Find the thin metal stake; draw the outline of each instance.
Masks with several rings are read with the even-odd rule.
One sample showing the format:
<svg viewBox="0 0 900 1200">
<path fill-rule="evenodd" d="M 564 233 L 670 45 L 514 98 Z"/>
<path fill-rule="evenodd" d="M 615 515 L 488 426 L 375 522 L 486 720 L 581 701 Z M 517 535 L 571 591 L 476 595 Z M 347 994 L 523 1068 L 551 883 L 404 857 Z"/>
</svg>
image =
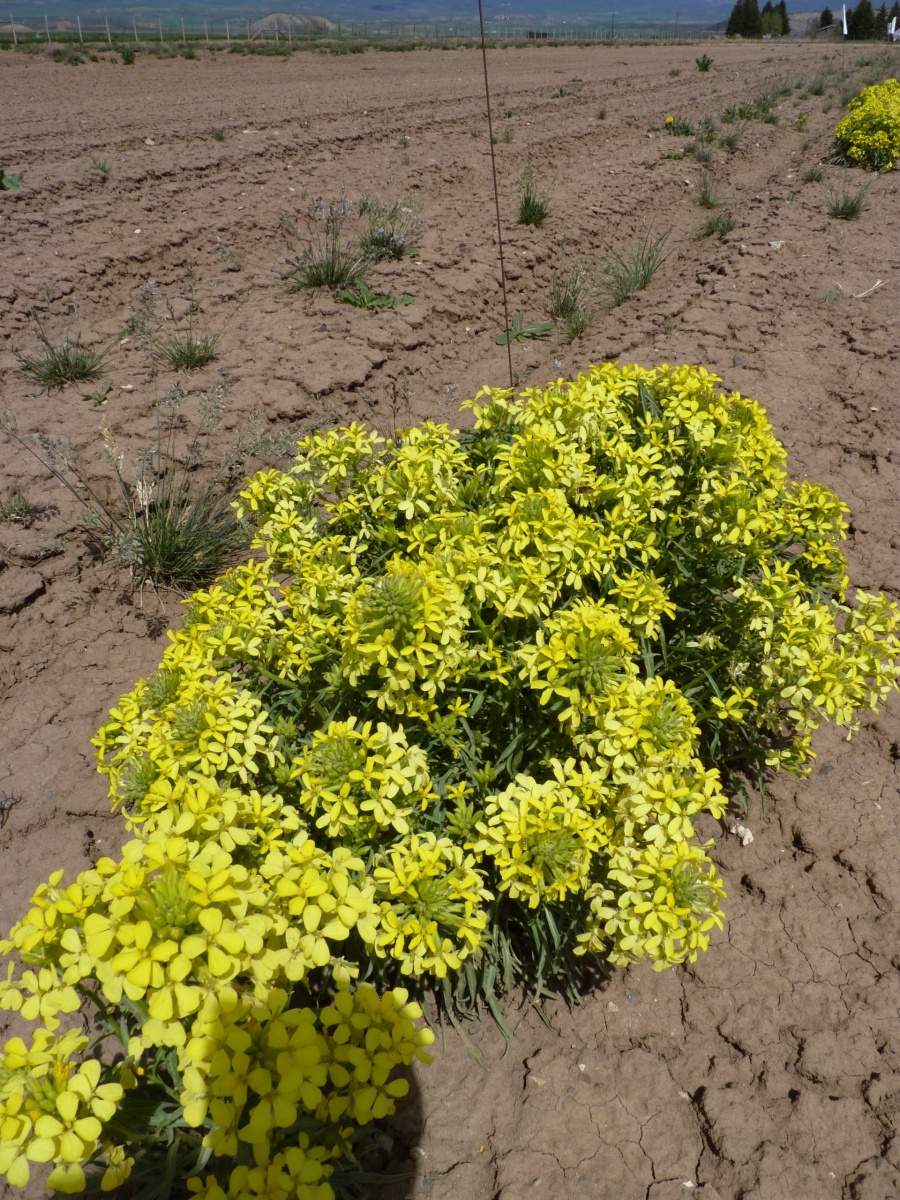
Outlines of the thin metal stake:
<svg viewBox="0 0 900 1200">
<path fill-rule="evenodd" d="M 512 360 L 509 312 L 506 283 L 498 184 L 492 127 L 491 102 L 490 98 L 482 1 L 478 0 L 478 6 L 480 27 L 489 138 L 489 144 L 492 169 L 498 241 L 500 270 L 505 326 L 507 333 L 507 352 L 510 388 L 515 388 Z"/>
</svg>

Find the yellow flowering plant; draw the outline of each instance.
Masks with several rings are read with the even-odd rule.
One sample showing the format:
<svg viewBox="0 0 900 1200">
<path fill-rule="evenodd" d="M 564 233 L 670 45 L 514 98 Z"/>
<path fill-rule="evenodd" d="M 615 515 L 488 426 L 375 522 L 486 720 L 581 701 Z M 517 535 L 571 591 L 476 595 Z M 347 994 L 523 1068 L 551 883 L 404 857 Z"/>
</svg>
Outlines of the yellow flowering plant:
<svg viewBox="0 0 900 1200">
<path fill-rule="evenodd" d="M 235 508 L 255 528 L 254 558 L 192 596 L 158 668 L 118 702 L 95 739 L 100 769 L 132 835 L 117 860 L 105 858 L 68 884 L 55 872 L 1 946 L 11 960 L 0 1003 L 37 1026 L 30 1049 L 13 1038 L 0 1059 L 0 1173 L 21 1187 L 35 1163 L 50 1163 L 59 1191 L 129 1187 L 145 1198 L 332 1200 L 350 1176 L 365 1126 L 389 1112 L 406 1087 L 392 1069 L 428 1056 L 416 998 L 431 990 L 453 1015 L 485 1002 L 502 1022 L 498 998 L 511 987 L 575 995 L 586 955 L 662 969 L 697 958 L 723 920 L 724 887 L 694 826 L 698 815 L 722 816 L 736 768 L 806 770 L 816 727 L 828 720 L 851 730 L 898 682 L 900 611 L 886 597 L 850 592 L 842 552 L 846 509 L 826 487 L 787 479 L 784 453 L 761 408 L 698 367 L 605 366 L 535 389 L 486 389 L 470 403 L 474 427 L 462 433 L 428 422 L 385 440 L 357 425 L 301 439 L 292 467 L 249 479 Z M 67 1029 L 80 1006 L 92 1007 L 99 1032 L 94 1044 Z"/>
<path fill-rule="evenodd" d="M 851 166 L 858 166 L 872 171 L 889 172 L 900 157 L 900 82 L 894 78 L 889 78 L 878 84 L 865 88 L 848 102 L 848 115 L 838 124 L 835 133 L 834 161 Z"/>
</svg>

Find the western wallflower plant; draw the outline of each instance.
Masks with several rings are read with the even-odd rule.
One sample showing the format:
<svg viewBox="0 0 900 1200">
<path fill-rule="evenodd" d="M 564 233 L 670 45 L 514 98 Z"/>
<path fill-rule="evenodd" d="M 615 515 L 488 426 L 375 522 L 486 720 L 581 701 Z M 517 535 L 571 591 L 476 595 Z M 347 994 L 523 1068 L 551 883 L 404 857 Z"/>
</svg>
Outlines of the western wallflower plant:
<svg viewBox="0 0 900 1200">
<path fill-rule="evenodd" d="M 883 172 L 891 170 L 900 157 L 900 81 L 890 78 L 881 83 L 866 88 L 848 102 L 849 113 L 836 128 L 834 157 L 836 161 L 852 166 L 860 166 L 873 171 Z"/>
<path fill-rule="evenodd" d="M 787 479 L 784 452 L 759 407 L 698 367 L 604 367 L 519 394 L 487 388 L 471 403 L 474 429 L 461 433 L 427 422 L 387 441 L 358 425 L 301 439 L 293 467 L 250 479 L 236 508 L 254 526 L 256 558 L 193 595 L 158 669 L 120 700 L 95 739 L 101 770 L 132 834 L 117 860 L 106 858 L 68 884 L 55 872 L 1 947 L 11 960 L 0 1003 L 36 1025 L 31 1047 L 12 1039 L 0 1059 L 0 1169 L 14 1186 L 27 1184 L 33 1164 L 50 1164 L 59 1191 L 133 1186 L 148 1198 L 331 1200 L 347 1175 L 362 1128 L 389 1112 L 407 1086 L 392 1071 L 428 1055 L 413 993 L 433 988 L 453 1012 L 488 1002 L 518 983 L 535 993 L 574 988 L 579 955 L 664 968 L 696 958 L 722 920 L 723 885 L 694 827 L 697 816 L 724 812 L 722 775 L 741 765 L 805 771 L 815 728 L 830 720 L 850 730 L 898 681 L 900 611 L 882 595 L 850 594 L 842 553 L 845 508 L 827 488 Z M 66 1024 L 87 1003 L 114 1051 L 101 1055 Z"/>
</svg>

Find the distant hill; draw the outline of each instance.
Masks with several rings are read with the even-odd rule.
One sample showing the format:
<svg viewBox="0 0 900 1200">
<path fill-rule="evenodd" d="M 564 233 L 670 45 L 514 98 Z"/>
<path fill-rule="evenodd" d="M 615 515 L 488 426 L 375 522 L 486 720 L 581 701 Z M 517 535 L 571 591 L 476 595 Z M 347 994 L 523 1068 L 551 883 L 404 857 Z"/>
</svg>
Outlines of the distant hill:
<svg viewBox="0 0 900 1200">
<path fill-rule="evenodd" d="M 250 23 L 279 22 L 279 30 L 305 31 L 309 22 L 318 29 L 322 22 L 363 21 L 458 23 L 473 24 L 478 20 L 475 0 L 328 0 L 327 5 L 299 6 L 296 13 L 273 13 L 265 0 L 161 0 L 157 4 L 143 0 L 121 0 L 107 5 L 96 0 L 7 0 L 2 16 L 25 24 L 62 21 L 102 22 L 107 16 L 111 23 L 136 20 L 138 24 L 155 25 L 160 18 L 165 22 L 212 20 L 220 24 L 224 19 Z M 708 28 L 727 19 L 732 4 L 727 0 L 629 0 L 598 5 L 594 0 L 557 0 L 545 6 L 518 0 L 485 0 L 485 16 L 492 24 L 503 20 L 517 25 L 556 26 L 567 24 L 595 27 L 608 25 L 615 15 L 615 25 L 673 24 L 677 10 L 680 26 L 702 26 Z"/>
</svg>

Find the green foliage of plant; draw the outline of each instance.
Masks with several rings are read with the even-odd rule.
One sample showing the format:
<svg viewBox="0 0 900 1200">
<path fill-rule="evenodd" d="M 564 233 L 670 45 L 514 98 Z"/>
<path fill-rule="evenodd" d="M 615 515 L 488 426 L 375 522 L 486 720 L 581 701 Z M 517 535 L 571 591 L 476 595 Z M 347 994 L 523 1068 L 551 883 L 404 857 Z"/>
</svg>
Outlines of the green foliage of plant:
<svg viewBox="0 0 900 1200">
<path fill-rule="evenodd" d="M 866 88 L 848 102 L 849 114 L 838 125 L 835 132 L 834 161 L 853 166 L 861 166 L 868 170 L 881 172 L 890 170 L 900 156 L 900 83 L 893 77 L 879 84 Z"/>
<path fill-rule="evenodd" d="M 715 142 L 717 138 L 717 134 L 715 122 L 711 117 L 706 116 L 700 121 L 697 132 L 697 140 L 705 144 L 711 144 Z"/>
<path fill-rule="evenodd" d="M 421 230 L 421 223 L 409 207 L 397 202 L 388 206 L 368 198 L 361 202 L 360 208 L 365 224 L 359 236 L 359 244 L 362 255 L 367 261 L 375 263 L 387 260 L 397 260 L 416 254 Z"/>
<path fill-rule="evenodd" d="M 7 491 L 4 497 L 0 497 L 0 523 L 8 522 L 25 522 L 30 515 L 31 509 L 23 491 L 18 486 Z"/>
<path fill-rule="evenodd" d="M 194 269 L 189 268 L 187 284 L 179 292 L 176 298 L 187 302 L 186 314 L 179 318 L 171 300 L 165 300 L 164 313 L 160 311 L 160 298 L 155 284 L 148 285 L 139 295 L 139 304 L 131 319 L 130 325 L 151 347 L 156 358 L 171 370 L 192 371 L 200 369 L 216 359 L 219 335 L 199 334 L 195 327 L 200 308 L 196 299 Z M 167 332 L 172 326 L 176 332 Z"/>
<path fill-rule="evenodd" d="M 787 482 L 784 453 L 759 407 L 696 367 L 646 369 L 611 365 L 521 395 L 486 388 L 473 402 L 474 430 L 462 434 L 429 422 L 385 440 L 357 425 L 302 439 L 290 470 L 260 472 L 242 491 L 238 512 L 255 526 L 254 558 L 194 595 L 158 669 L 120 700 L 94 741 L 114 807 L 125 807 L 133 840 L 67 885 L 55 871 L 0 948 L 22 960 L 0 984 L 0 1005 L 37 1026 L 30 1042 L 7 1041 L 0 1067 L 1 1172 L 14 1187 L 28 1186 L 31 1161 L 52 1163 L 51 1189 L 139 1187 L 163 1200 L 176 1174 L 199 1200 L 271 1196 L 273 1179 L 285 1193 L 331 1200 L 361 1129 L 407 1091 L 390 1071 L 423 1055 L 430 1038 L 406 989 L 434 989 L 463 1012 L 521 982 L 531 994 L 572 987 L 579 961 L 648 962 L 657 970 L 697 958 L 722 920 L 723 885 L 694 827 L 697 816 L 725 811 L 720 771 L 748 761 L 804 773 L 814 730 L 828 719 L 850 729 L 895 686 L 900 672 L 900 609 L 883 595 L 847 594 L 844 505 L 823 486 Z M 85 1003 L 98 1015 L 105 1049 L 59 1023 Z"/>
<path fill-rule="evenodd" d="M 518 210 L 518 223 L 523 225 L 537 227 L 541 226 L 549 215 L 550 209 L 549 203 L 545 197 L 540 194 L 533 169 L 529 166 L 523 174 L 520 184 L 520 198 Z"/>
<path fill-rule="evenodd" d="M 228 498 L 218 485 L 197 486 L 193 473 L 199 462 L 199 437 L 217 416 L 216 404 L 208 404 L 196 433 L 181 456 L 174 445 L 184 393 L 176 386 L 157 410 L 157 442 L 137 455 L 133 482 L 127 481 L 122 471 L 124 456 L 117 448 L 107 421 L 101 425 L 106 457 L 118 487 L 119 502 L 104 496 L 86 477 L 68 446 L 59 439 L 39 434 L 37 450 L 20 436 L 8 416 L 1 419 L 0 426 L 21 448 L 39 460 L 85 509 L 84 524 L 111 558 L 129 569 L 137 588 L 149 583 L 187 592 L 213 579 L 248 543 L 248 530 L 235 517 Z M 104 391 L 84 397 L 102 403 Z"/>
<path fill-rule="evenodd" d="M 185 338 L 173 337 L 162 344 L 161 352 L 164 362 L 174 370 L 191 371 L 200 369 L 216 359 L 219 335 L 205 335 L 199 338 L 189 334 Z"/>
<path fill-rule="evenodd" d="M 869 188 L 867 183 L 856 190 L 842 189 L 828 189 L 828 215 L 834 219 L 849 220 L 855 220 L 859 218 L 866 207 L 866 199 Z"/>
<path fill-rule="evenodd" d="M 618 307 L 631 295 L 646 289 L 665 257 L 663 252 L 668 233 L 653 237 L 649 231 L 634 243 L 630 250 L 623 255 L 615 252 L 610 260 L 602 269 L 602 275 L 597 285 L 607 294 L 611 307 Z"/>
<path fill-rule="evenodd" d="M 541 338 L 547 336 L 553 329 L 553 322 L 542 322 L 525 325 L 523 313 L 517 313 L 512 317 L 509 327 L 499 333 L 495 340 L 497 345 L 505 345 L 514 341 L 519 342 Z"/>
<path fill-rule="evenodd" d="M 701 237 L 718 236 L 723 236 L 733 230 L 736 223 L 734 217 L 729 213 L 723 213 L 716 216 L 710 217 L 705 223 L 701 230 Z"/>
<path fill-rule="evenodd" d="M 684 144 L 682 148 L 682 157 L 685 155 L 692 155 L 700 164 L 707 164 L 713 161 L 715 155 L 713 150 L 709 145 L 705 144 L 701 141 L 691 141 Z"/>
<path fill-rule="evenodd" d="M 123 47 L 120 52 L 123 65 L 134 65 L 136 58 L 136 54 L 135 50 L 129 47 Z"/>
<path fill-rule="evenodd" d="M 593 286 L 589 271 L 585 266 L 579 265 L 569 270 L 558 273 L 553 281 L 550 310 L 554 319 L 562 321 L 564 330 L 568 341 L 573 341 L 587 329 L 593 317 L 593 308 L 592 304 Z"/>
<path fill-rule="evenodd" d="M 362 277 L 358 276 L 353 279 L 353 288 L 349 290 L 339 291 L 336 297 L 341 301 L 356 307 L 368 310 L 376 310 L 391 309 L 407 305 L 412 303 L 412 297 L 408 295 L 397 296 L 375 293 L 368 287 Z"/>
<path fill-rule="evenodd" d="M 709 72 L 714 62 L 714 60 L 705 53 L 700 57 L 696 58 L 695 61 L 698 71 L 705 73 Z"/>
<path fill-rule="evenodd" d="M 821 183 L 824 179 L 824 171 L 818 167 L 813 167 L 805 171 L 802 177 L 803 183 Z"/>
<path fill-rule="evenodd" d="M 684 118 L 678 117 L 667 117 L 665 123 L 665 127 L 667 131 L 676 136 L 692 136 L 694 133 L 694 128 L 692 124 Z"/>
<path fill-rule="evenodd" d="M 36 321 L 41 351 L 32 357 L 17 353 L 17 358 L 21 369 L 27 376 L 48 390 L 61 389 L 72 383 L 93 380 L 101 375 L 105 358 L 111 347 L 99 353 L 82 345 L 80 332 L 71 341 L 68 328 L 64 330 L 61 341 L 55 344 L 46 334 L 37 319 Z"/>
<path fill-rule="evenodd" d="M 721 121 L 726 124 L 732 124 L 738 121 L 755 120 L 770 122 L 777 123 L 777 115 L 773 112 L 778 100 L 778 90 L 769 90 L 762 93 L 750 101 L 745 101 L 725 107 L 720 115 Z"/>
<path fill-rule="evenodd" d="M 720 202 L 716 184 L 714 177 L 707 172 L 704 172 L 701 177 L 698 199 L 701 206 L 708 209 L 713 209 L 719 206 Z"/>
<path fill-rule="evenodd" d="M 303 240 L 305 244 L 300 253 L 293 261 L 288 276 L 288 291 L 292 293 L 304 290 L 349 288 L 360 273 L 364 260 L 364 255 L 355 240 L 345 235 L 345 228 L 353 212 L 351 203 L 344 198 L 326 205 L 318 201 L 311 205 L 304 218 L 306 228 L 305 233 L 292 220 L 284 219 L 287 232 Z"/>
<path fill-rule="evenodd" d="M 11 175 L 5 173 L 0 167 L 0 191 L 9 191 L 14 190 L 20 187 L 24 178 L 23 174 Z"/>
</svg>

